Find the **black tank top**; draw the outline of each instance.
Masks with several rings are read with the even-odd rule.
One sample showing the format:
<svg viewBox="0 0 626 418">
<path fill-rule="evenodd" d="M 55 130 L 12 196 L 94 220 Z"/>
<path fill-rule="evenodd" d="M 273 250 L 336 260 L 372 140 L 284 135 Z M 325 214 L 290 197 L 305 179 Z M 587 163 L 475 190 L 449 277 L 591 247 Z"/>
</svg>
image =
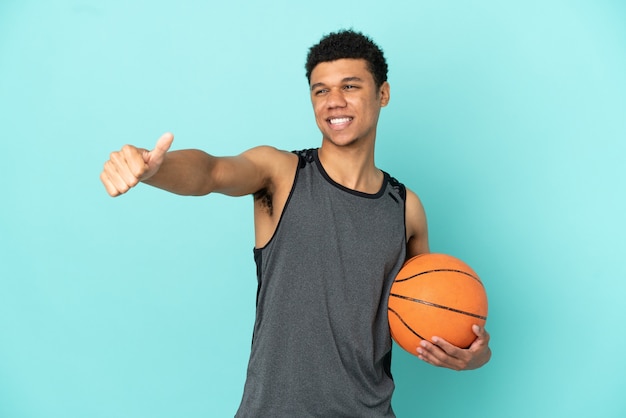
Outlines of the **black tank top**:
<svg viewBox="0 0 626 418">
<path fill-rule="evenodd" d="M 366 194 L 346 188 L 332 180 L 323 169 L 315 149 L 298 152 L 300 161 L 293 186 L 273 237 L 265 247 L 254 250 L 258 279 L 257 308 L 252 347 L 242 402 L 236 417 L 393 417 L 391 398 L 394 386 L 390 371 L 391 343 L 387 317 L 387 298 L 392 281 L 405 260 L 406 243 L 404 210 L 405 188 L 385 172 L 381 189 L 375 194 Z"/>
</svg>

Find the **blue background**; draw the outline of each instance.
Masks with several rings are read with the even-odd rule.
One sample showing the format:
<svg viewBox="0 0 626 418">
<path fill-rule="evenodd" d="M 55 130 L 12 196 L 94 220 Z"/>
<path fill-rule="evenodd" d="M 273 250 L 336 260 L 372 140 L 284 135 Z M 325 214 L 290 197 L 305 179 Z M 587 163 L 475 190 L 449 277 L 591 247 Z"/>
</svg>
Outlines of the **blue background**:
<svg viewBox="0 0 626 418">
<path fill-rule="evenodd" d="M 391 102 L 380 119 L 376 162 L 419 194 L 428 212 L 432 251 L 451 253 L 467 261 L 481 275 L 489 293 L 493 360 L 481 370 L 460 373 L 434 368 L 395 347 L 393 370 L 397 385 L 393 406 L 400 417 L 626 417 L 625 247 L 626 5 L 620 1 L 375 1 L 259 2 L 28 0 L 0 1 L 0 125 L 2 138 L 0 176 L 0 418 L 233 416 L 240 400 L 251 339 L 256 285 L 253 259 L 252 198 L 177 197 L 143 185 L 117 200 L 107 196 L 97 177 L 109 153 L 127 142 L 150 148 L 164 130 L 176 133 L 174 148 L 201 148 L 218 155 L 233 155 L 257 144 L 268 144 L 290 150 L 320 145 L 320 135 L 314 123 L 303 66 L 307 49 L 328 32 L 351 26 L 372 36 L 384 49 L 390 65 Z"/>
</svg>

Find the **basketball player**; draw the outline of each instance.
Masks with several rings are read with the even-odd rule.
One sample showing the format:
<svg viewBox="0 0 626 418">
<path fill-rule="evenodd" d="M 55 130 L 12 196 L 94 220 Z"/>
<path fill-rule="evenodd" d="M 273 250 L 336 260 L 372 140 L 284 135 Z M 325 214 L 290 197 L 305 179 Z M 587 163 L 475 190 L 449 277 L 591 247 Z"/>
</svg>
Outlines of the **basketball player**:
<svg viewBox="0 0 626 418">
<path fill-rule="evenodd" d="M 391 342 L 387 319 L 387 297 L 392 281 L 406 259 L 429 250 L 425 212 L 416 194 L 374 165 L 374 150 L 379 112 L 390 100 L 386 61 L 381 50 L 368 37 L 351 30 L 329 34 L 309 50 L 306 67 L 315 119 L 322 135 L 321 147 L 290 153 L 262 145 L 232 157 L 216 157 L 198 150 L 169 151 L 174 135 L 164 134 L 151 151 L 128 145 L 110 155 L 100 178 L 110 196 L 122 195 L 141 182 L 181 195 L 204 195 L 215 192 L 233 196 L 254 195 L 255 254 L 258 276 L 257 312 L 246 382 L 237 417 L 393 417 L 391 398 L 394 387 L 390 371 Z M 416 355 L 432 365 L 458 370 L 476 369 L 490 360 L 489 333 L 475 325 L 476 341 L 467 349 L 458 348 L 439 338 L 423 343 Z"/>
</svg>

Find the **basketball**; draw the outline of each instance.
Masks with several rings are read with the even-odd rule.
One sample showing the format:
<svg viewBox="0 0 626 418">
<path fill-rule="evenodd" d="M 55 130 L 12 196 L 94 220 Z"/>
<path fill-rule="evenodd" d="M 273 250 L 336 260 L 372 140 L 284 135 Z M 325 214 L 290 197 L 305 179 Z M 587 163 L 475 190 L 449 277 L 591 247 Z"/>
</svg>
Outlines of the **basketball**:
<svg viewBox="0 0 626 418">
<path fill-rule="evenodd" d="M 457 347 L 468 348 L 476 337 L 472 330 L 472 325 L 484 326 L 487 318 L 488 305 L 486 293 L 483 284 L 476 273 L 464 262 L 452 256 L 444 254 L 422 254 L 409 259 L 403 266 L 393 282 L 388 302 L 388 313 L 391 336 L 402 348 L 412 354 L 417 355 L 416 350 L 422 340 L 431 341 L 433 336 L 439 336 Z"/>
</svg>

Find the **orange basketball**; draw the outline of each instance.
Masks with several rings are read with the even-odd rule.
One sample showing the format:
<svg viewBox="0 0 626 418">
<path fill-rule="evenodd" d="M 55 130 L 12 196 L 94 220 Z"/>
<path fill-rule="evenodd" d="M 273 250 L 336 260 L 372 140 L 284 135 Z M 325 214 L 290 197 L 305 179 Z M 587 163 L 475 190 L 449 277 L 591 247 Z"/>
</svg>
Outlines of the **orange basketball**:
<svg viewBox="0 0 626 418">
<path fill-rule="evenodd" d="M 488 305 L 485 289 L 477 274 L 463 261 L 446 254 L 424 254 L 413 257 L 406 262 L 396 277 L 392 286 L 388 303 L 388 316 L 392 337 L 403 349 L 417 356 L 416 350 L 422 339 L 430 341 L 433 336 L 438 336 L 461 348 L 468 348 L 476 337 L 472 330 L 472 325 L 484 325 L 487 318 Z"/>
</svg>

